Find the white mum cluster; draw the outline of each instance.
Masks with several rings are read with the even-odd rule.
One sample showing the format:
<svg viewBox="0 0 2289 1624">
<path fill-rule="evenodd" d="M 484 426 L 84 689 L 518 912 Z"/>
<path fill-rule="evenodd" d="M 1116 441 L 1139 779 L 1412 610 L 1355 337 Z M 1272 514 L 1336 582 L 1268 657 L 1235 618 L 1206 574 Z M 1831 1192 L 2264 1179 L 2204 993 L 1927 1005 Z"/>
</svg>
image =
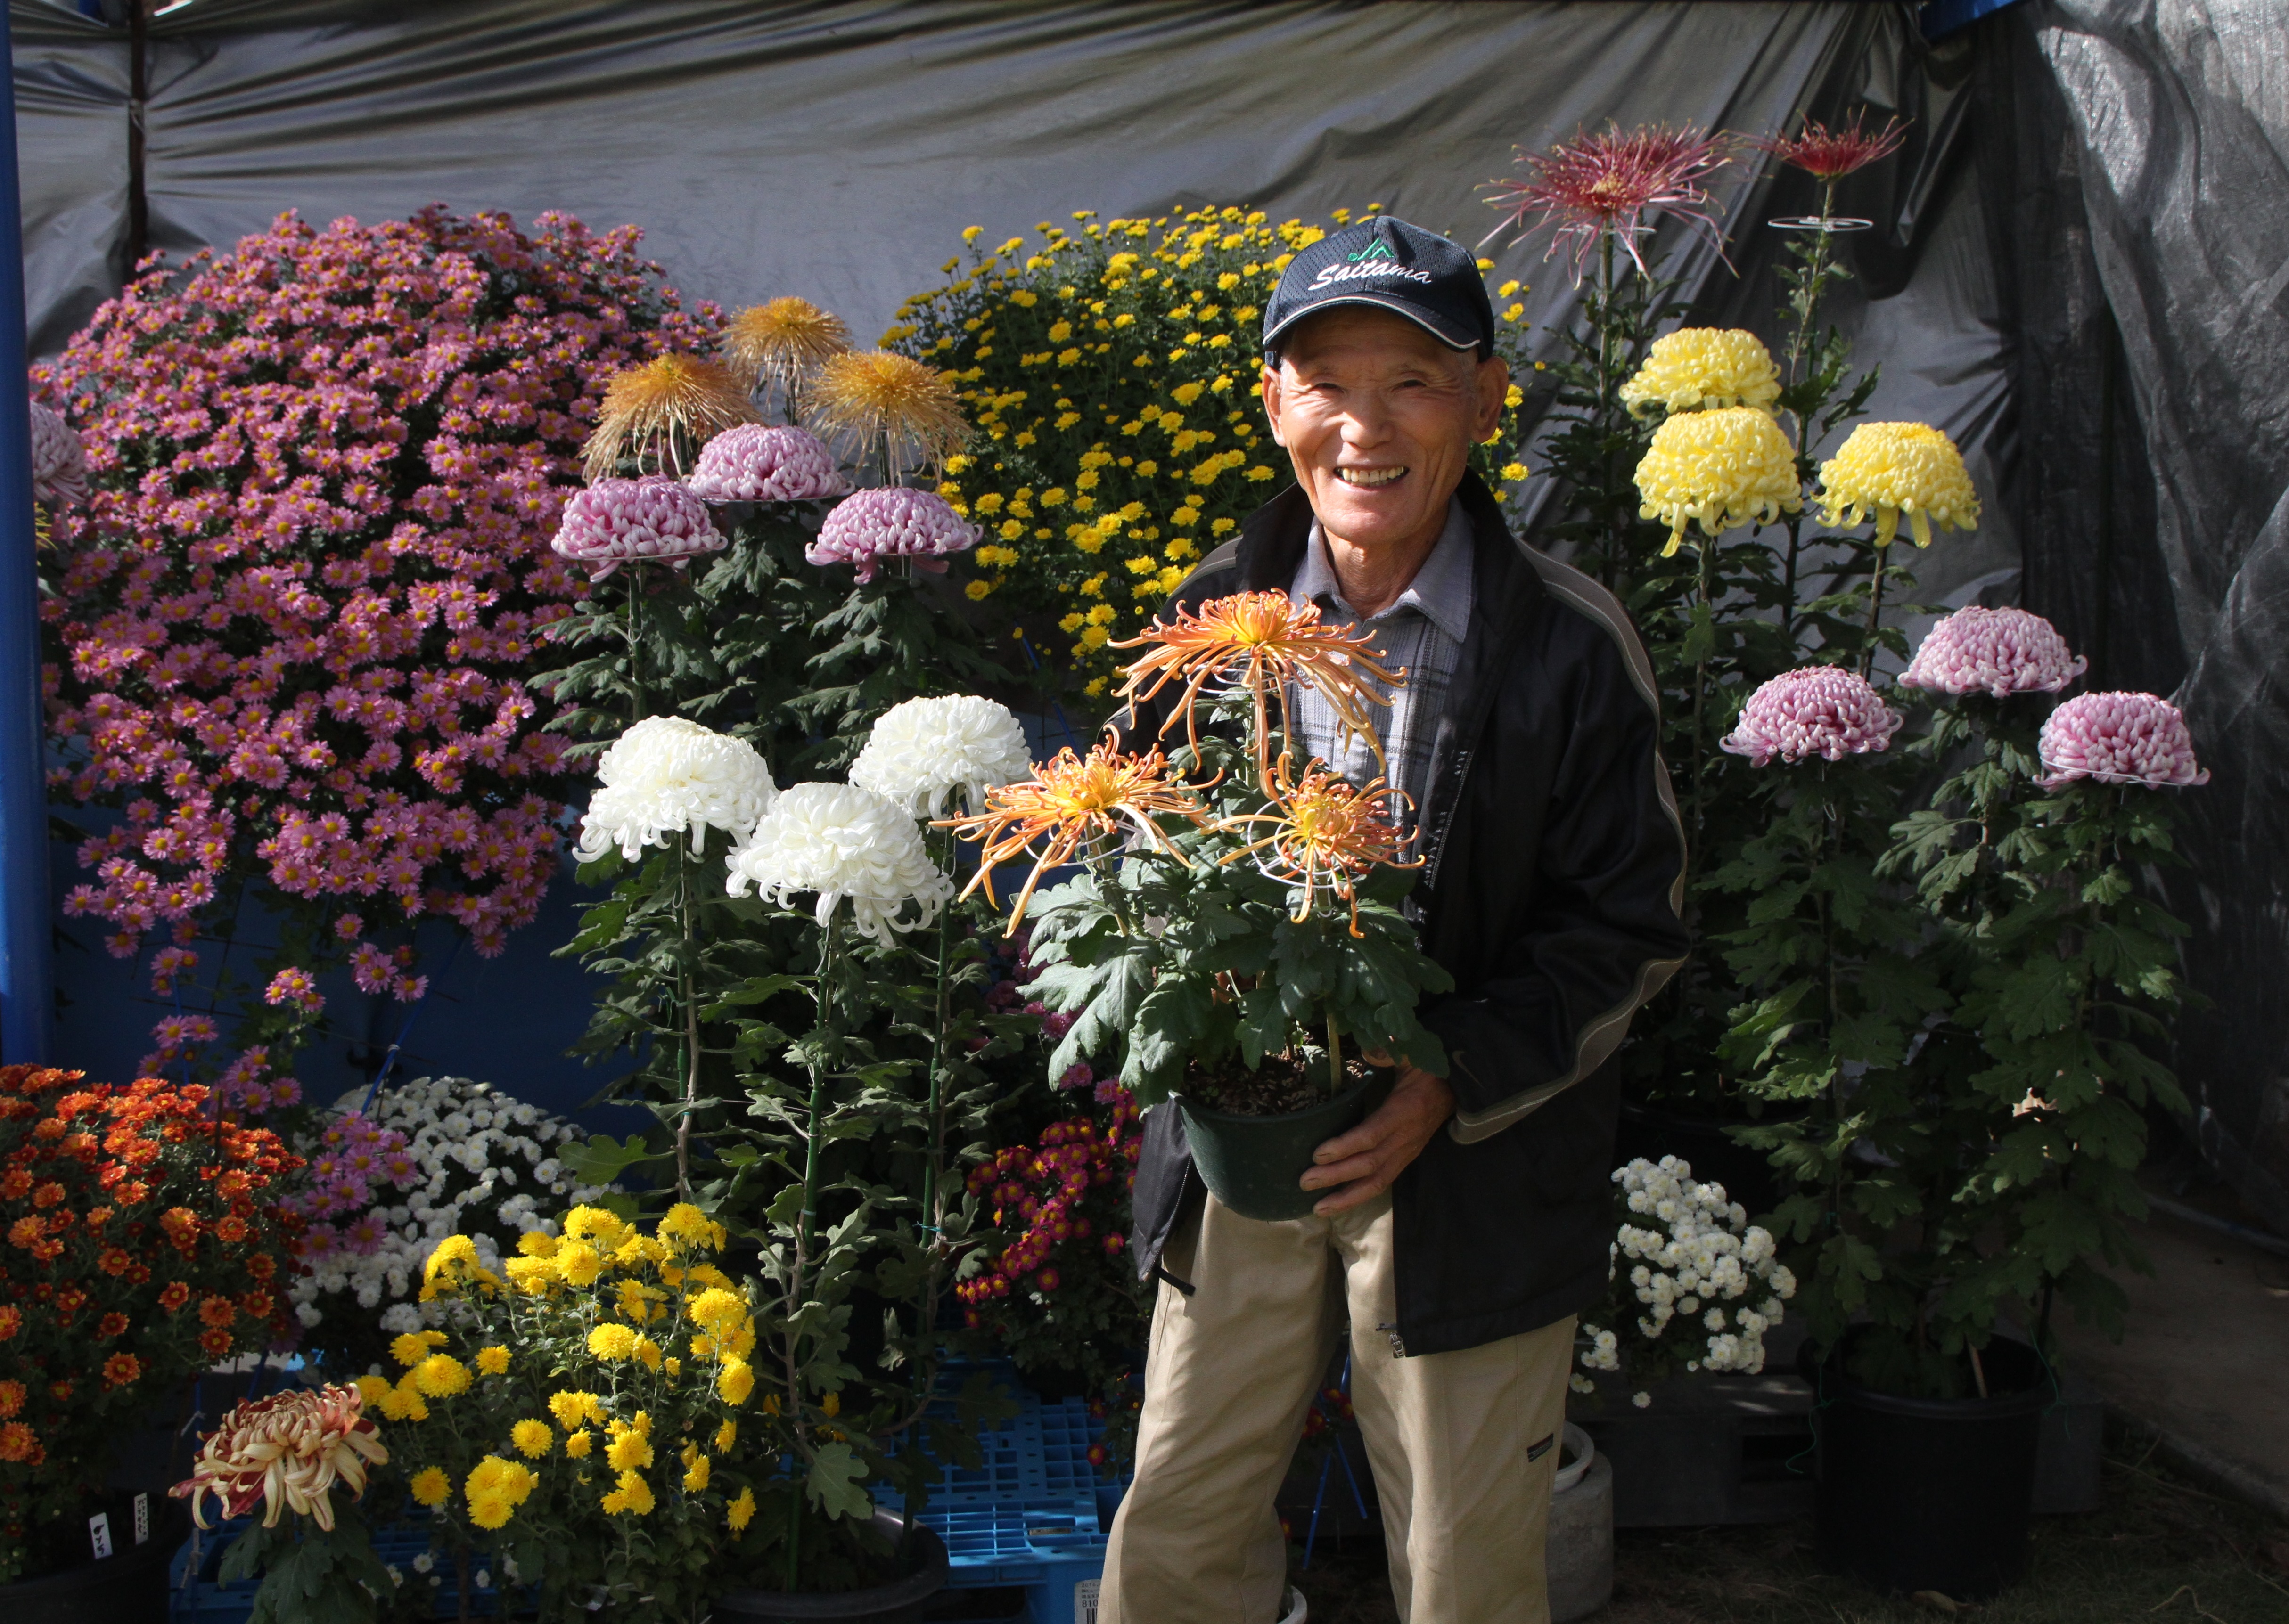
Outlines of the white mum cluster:
<svg viewBox="0 0 2289 1624">
<path fill-rule="evenodd" d="M 888 946 L 892 934 L 929 925 L 953 895 L 953 884 L 930 855 L 916 819 L 933 817 L 952 801 L 981 811 L 987 790 L 1025 776 L 1030 768 L 1023 728 L 1007 707 L 980 697 L 916 698 L 893 708 L 877 721 L 846 784 L 809 783 L 779 792 L 762 757 L 751 745 L 683 719 L 657 716 L 636 723 L 605 752 L 598 768 L 602 783 L 584 818 L 576 854 L 589 862 L 618 847 L 628 860 L 689 829 L 697 851 L 711 825 L 731 834 L 726 888 L 735 897 L 754 889 L 786 908 L 798 895 L 810 895 L 822 928 L 846 901 L 858 930 Z"/>
<path fill-rule="evenodd" d="M 1764 1333 L 1784 1318 L 1783 1302 L 1797 1290 L 1793 1273 L 1777 1262 L 1775 1238 L 1764 1229 L 1748 1224 L 1745 1208 L 1728 1198 L 1722 1184 L 1695 1182 L 1688 1162 L 1667 1155 L 1656 1165 L 1639 1158 L 1612 1174 L 1631 1214 L 1654 1220 L 1658 1228 L 1621 1222 L 1613 1252 L 1616 1269 L 1628 1261 L 1628 1283 L 1645 1311 L 1634 1322 L 1639 1345 L 1652 1346 L 1686 1327 L 1706 1338 L 1703 1352 L 1687 1361 L 1686 1369 L 1759 1373 L 1765 1364 Z M 1581 1365 L 1589 1371 L 1621 1371 L 1623 1350 L 1618 1331 L 1585 1325 Z"/>
<path fill-rule="evenodd" d="M 605 1191 L 574 1181 L 558 1154 L 562 1145 L 581 1136 L 577 1126 L 473 1079 L 424 1077 L 382 1091 L 367 1114 L 373 1122 L 403 1134 L 418 1175 L 405 1190 L 382 1190 L 390 1205 L 376 1203 L 356 1243 L 331 1248 L 289 1288 L 298 1318 L 306 1328 L 322 1323 L 330 1298 L 349 1298 L 363 1311 L 379 1310 L 380 1328 L 392 1334 L 424 1328 L 443 1305 L 415 1302 L 427 1259 L 438 1242 L 457 1232 L 471 1237 L 486 1267 L 498 1272 L 504 1251 L 526 1231 L 557 1232 L 551 1214 L 593 1199 Z M 337 1111 L 355 1111 L 364 1092 L 355 1089 L 336 1103 Z"/>
<path fill-rule="evenodd" d="M 918 697 L 894 707 L 878 720 L 849 775 L 851 783 L 901 804 L 916 816 L 939 817 L 950 797 L 965 794 L 969 813 L 984 812 L 986 791 L 1028 776 L 1032 761 L 1021 723 L 1006 706 L 977 696 Z"/>
<path fill-rule="evenodd" d="M 712 825 L 741 840 L 770 810 L 778 793 L 767 763 L 753 745 L 681 718 L 662 716 L 641 720 L 603 752 L 597 769 L 602 784 L 584 816 L 575 854 L 581 862 L 594 861 L 618 846 L 626 861 L 635 862 L 646 846 L 665 846 L 688 830 L 697 851 L 704 848 L 706 832 Z"/>
</svg>

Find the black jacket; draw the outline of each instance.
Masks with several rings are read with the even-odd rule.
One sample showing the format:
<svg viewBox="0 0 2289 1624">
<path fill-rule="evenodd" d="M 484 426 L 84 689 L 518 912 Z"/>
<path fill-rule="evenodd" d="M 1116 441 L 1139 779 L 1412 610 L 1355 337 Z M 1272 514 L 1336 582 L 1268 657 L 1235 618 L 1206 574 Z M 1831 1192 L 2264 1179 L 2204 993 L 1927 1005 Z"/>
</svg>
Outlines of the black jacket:
<svg viewBox="0 0 2289 1624">
<path fill-rule="evenodd" d="M 1410 1355 L 1464 1349 L 1542 1326 L 1577 1310 L 1604 1291 L 1614 1231 L 1610 1174 L 1618 1107 L 1618 1081 L 1605 1066 L 1638 1010 L 1682 960 L 1683 832 L 1658 747 L 1658 698 L 1650 662 L 1616 600 L 1591 578 L 1518 542 L 1483 482 L 1468 474 L 1459 493 L 1475 532 L 1474 611 L 1438 734 L 1423 811 L 1426 866 L 1411 901 L 1425 950 L 1455 977 L 1456 989 L 1421 1013 L 1448 1050 L 1457 1114 L 1393 1186 L 1400 1345 Z M 1190 608 L 1237 591 L 1288 587 L 1302 561 L 1312 515 L 1303 490 L 1292 485 L 1259 510 L 1179 588 L 1175 603 Z M 1141 1274 L 1152 1273 L 1175 1223 L 1202 1198 L 1176 1111 L 1149 1111 L 1135 1198 L 1134 1254 Z M 1166 717 L 1152 709 L 1118 719 L 1133 746 L 1147 744 Z"/>
</svg>

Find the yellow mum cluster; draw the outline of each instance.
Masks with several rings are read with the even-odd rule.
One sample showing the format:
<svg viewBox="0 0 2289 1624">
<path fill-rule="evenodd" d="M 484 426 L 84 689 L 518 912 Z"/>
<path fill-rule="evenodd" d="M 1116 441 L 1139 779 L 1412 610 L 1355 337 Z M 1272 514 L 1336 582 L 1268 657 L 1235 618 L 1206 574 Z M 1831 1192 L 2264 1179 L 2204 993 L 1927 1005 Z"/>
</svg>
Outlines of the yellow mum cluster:
<svg viewBox="0 0 2289 1624">
<path fill-rule="evenodd" d="M 1623 386 L 1623 402 L 1637 416 L 1667 413 L 1636 474 L 1643 517 L 1668 522 L 1671 531 L 1663 556 L 1677 553 L 1690 522 L 1711 537 L 1736 525 L 1772 522 L 1781 513 L 1802 511 L 1802 491 L 1791 447 L 1770 414 L 1779 393 L 1778 370 L 1764 344 L 1742 330 L 1679 329 L 1654 342 L 1642 366 Z M 1831 527 L 1877 521 L 1876 546 L 1888 546 L 1904 513 L 1919 547 L 1930 545 L 1932 522 L 1948 529 L 1975 529 L 1981 506 L 1958 449 L 1946 434 L 1924 424 L 1869 423 L 1858 426 L 1820 470 L 1822 521 Z"/>
<path fill-rule="evenodd" d="M 1008 593 L 1014 611 L 1056 624 L 1089 694 L 1105 693 L 1116 660 L 1108 645 L 1134 633 L 1160 609 L 1192 568 L 1290 477 L 1285 455 L 1269 439 L 1256 397 L 1262 304 L 1297 251 L 1326 235 L 1326 227 L 1224 206 L 1166 218 L 1102 220 L 1081 211 L 1073 233 L 1049 221 L 987 251 L 977 227 L 964 233 L 969 253 L 946 262 L 947 285 L 908 300 L 883 340 L 946 370 L 979 434 L 972 450 L 947 458 L 939 493 L 984 530 L 970 597 Z M 1495 449 L 1511 435 L 1510 421 L 1481 457 L 1489 479 L 1523 480 L 1526 468 Z"/>
<path fill-rule="evenodd" d="M 564 1217 L 562 1236 L 528 1233 L 496 1276 L 465 1236 L 441 1242 L 425 1270 L 425 1301 L 448 1300 L 447 1329 L 425 1329 L 397 1336 L 390 1349 L 403 1374 L 360 1380 L 368 1403 L 406 1429 L 391 1435 L 417 1501 L 488 1531 L 531 1517 L 574 1539 L 604 1538 L 615 1519 L 649 1517 L 669 1507 L 737 1532 L 754 1517 L 756 1504 L 735 1452 L 740 1435 L 736 1413 L 754 1394 L 756 1324 L 744 1293 L 711 1260 L 726 1241 L 725 1230 L 692 1206 L 677 1204 L 648 1232 L 602 1207 L 577 1207 Z"/>
<path fill-rule="evenodd" d="M 1780 393 L 1779 370 L 1764 344 L 1746 330 L 1679 329 L 1654 341 L 1640 369 L 1622 386 L 1622 402 L 1638 417 L 1729 407 L 1750 407 L 1770 411 Z"/>
<path fill-rule="evenodd" d="M 1695 523 L 1710 537 L 1741 524 L 1773 522 L 1782 513 L 1799 511 L 1803 506 L 1793 450 L 1770 414 L 1753 407 L 1734 407 L 1673 415 L 1662 423 L 1635 474 L 1642 502 L 1639 516 L 1665 521 L 1671 529 L 1663 556 L 1677 553 L 1688 523 Z"/>
<path fill-rule="evenodd" d="M 1949 529 L 1976 529 L 1981 503 L 1956 445 L 1946 434 L 1926 425 L 1909 423 L 1865 423 L 1854 429 L 1836 457 L 1821 465 L 1821 498 L 1824 523 L 1833 525 L 1863 523 L 1871 513 L 1878 521 L 1877 546 L 1887 546 L 1895 535 L 1902 513 L 1908 514 L 1917 546 L 1929 546 L 1933 522 Z"/>
</svg>

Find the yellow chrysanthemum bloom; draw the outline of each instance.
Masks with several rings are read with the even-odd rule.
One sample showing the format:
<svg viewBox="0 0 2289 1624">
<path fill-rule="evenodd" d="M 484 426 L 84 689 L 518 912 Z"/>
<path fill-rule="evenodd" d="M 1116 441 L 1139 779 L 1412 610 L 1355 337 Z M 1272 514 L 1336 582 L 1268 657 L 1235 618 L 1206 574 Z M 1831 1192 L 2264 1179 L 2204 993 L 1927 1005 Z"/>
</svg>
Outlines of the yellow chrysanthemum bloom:
<svg viewBox="0 0 2289 1624">
<path fill-rule="evenodd" d="M 469 1520 L 477 1527 L 488 1530 L 497 1530 L 504 1526 L 513 1515 L 514 1507 L 506 1495 L 495 1493 L 473 1495 L 469 1497 Z"/>
<path fill-rule="evenodd" d="M 554 1257 L 561 1246 L 558 1238 L 538 1230 L 524 1232 L 520 1238 L 517 1249 L 520 1254 L 528 1259 L 546 1260 Z"/>
<path fill-rule="evenodd" d="M 365 1406 L 377 1408 L 381 1403 L 384 1396 L 392 1390 L 392 1384 L 384 1377 L 369 1373 L 356 1378 L 355 1383 Z"/>
<path fill-rule="evenodd" d="M 569 1432 L 565 1443 L 566 1456 L 575 1459 L 585 1459 L 591 1452 L 594 1443 L 594 1433 L 585 1429 Z"/>
<path fill-rule="evenodd" d="M 560 1426 L 569 1430 L 585 1424 L 603 1422 L 605 1413 L 599 1396 L 585 1391 L 562 1390 L 552 1395 L 548 1400 L 548 1407 Z"/>
<path fill-rule="evenodd" d="M 411 1374 L 421 1395 L 430 1397 L 449 1397 L 466 1391 L 473 1381 L 468 1367 L 451 1356 L 441 1353 L 431 1355 L 416 1366 Z"/>
<path fill-rule="evenodd" d="M 510 1283 L 525 1295 L 545 1295 L 558 1279 L 554 1262 L 550 1259 L 520 1256 L 506 1260 L 505 1272 Z"/>
<path fill-rule="evenodd" d="M 745 1301 L 733 1292 L 719 1287 L 710 1287 L 690 1299 L 687 1310 L 690 1318 L 712 1336 L 726 1335 L 746 1311 Z"/>
<path fill-rule="evenodd" d="M 753 1369 L 744 1358 L 735 1357 L 725 1360 L 717 1378 L 717 1389 L 720 1395 L 726 1402 L 735 1405 L 743 1405 L 752 1394 L 754 1382 Z"/>
<path fill-rule="evenodd" d="M 662 1238 L 679 1242 L 685 1246 L 711 1251 L 720 1249 L 728 1240 L 728 1233 L 722 1226 L 712 1221 L 697 1206 L 688 1203 L 676 1203 L 671 1206 L 660 1222 L 658 1231 Z"/>
<path fill-rule="evenodd" d="M 1696 523 L 1711 537 L 1743 524 L 1773 522 L 1781 513 L 1799 511 L 1803 506 L 1792 449 L 1770 414 L 1753 408 L 1737 407 L 1678 414 L 1663 422 L 1634 476 L 1642 500 L 1640 517 L 1664 521 L 1671 529 L 1663 556 L 1677 553 L 1688 523 Z"/>
<path fill-rule="evenodd" d="M 735 1445 L 738 1435 L 737 1421 L 727 1420 L 719 1426 L 714 1438 L 714 1448 L 720 1453 L 729 1453 Z"/>
<path fill-rule="evenodd" d="M 426 1357 L 433 1348 L 443 1345 L 448 1339 L 443 1332 L 432 1330 L 399 1334 L 391 1343 L 392 1357 L 402 1365 L 411 1366 L 418 1364 Z"/>
<path fill-rule="evenodd" d="M 608 1360 L 626 1359 L 635 1354 L 638 1340 L 637 1333 L 629 1326 L 616 1322 L 596 1325 L 587 1338 L 587 1349 L 594 1357 Z"/>
<path fill-rule="evenodd" d="M 530 1496 L 539 1479 L 528 1468 L 490 1453 L 469 1473 L 465 1484 L 471 1521 L 481 1528 L 498 1529 L 507 1522 L 515 1507 Z"/>
<path fill-rule="evenodd" d="M 419 1421 L 427 1420 L 428 1411 L 412 1374 L 410 1371 L 399 1382 L 382 1397 L 381 1406 L 384 1418 L 393 1421 Z"/>
<path fill-rule="evenodd" d="M 639 1517 L 648 1515 L 654 1508 L 656 1503 L 653 1493 L 647 1482 L 635 1471 L 623 1471 L 619 1477 L 616 1489 L 602 1496 L 602 1509 L 610 1515 L 630 1513 Z"/>
<path fill-rule="evenodd" d="M 1622 401 L 1637 417 L 1730 407 L 1749 407 L 1769 410 L 1781 392 L 1778 369 L 1765 345 L 1753 333 L 1741 330 L 1685 327 L 1655 340 L 1641 368 L 1622 386 Z"/>
<path fill-rule="evenodd" d="M 649 1337 L 639 1337 L 635 1346 L 635 1356 L 649 1370 L 657 1371 L 662 1367 L 663 1351 L 658 1344 Z"/>
<path fill-rule="evenodd" d="M 619 1432 L 608 1445 L 606 1461 L 617 1471 L 648 1467 L 654 1462 L 654 1450 L 646 1435 L 634 1430 Z"/>
<path fill-rule="evenodd" d="M 700 1453 L 690 1465 L 682 1478 L 682 1486 L 689 1493 L 701 1493 L 707 1487 L 711 1472 L 710 1457 Z"/>
<path fill-rule="evenodd" d="M 506 1373 L 510 1364 L 510 1354 L 506 1346 L 492 1345 L 480 1349 L 476 1360 L 477 1368 L 482 1374 L 498 1375 Z"/>
<path fill-rule="evenodd" d="M 743 1488 L 740 1493 L 727 1508 L 727 1523 L 732 1532 L 743 1532 L 752 1520 L 757 1509 L 752 1488 Z"/>
<path fill-rule="evenodd" d="M 1894 537 L 1902 513 L 1908 515 L 1915 545 L 1928 547 L 1934 521 L 1946 529 L 1975 529 L 1980 514 L 1979 498 L 1956 444 L 1944 434 L 1926 425 L 1912 423 L 1864 423 L 1854 429 L 1835 458 L 1822 464 L 1820 474 L 1822 521 L 1831 526 L 1861 524 L 1872 512 L 1878 523 L 1875 545 L 1886 547 Z"/>
<path fill-rule="evenodd" d="M 550 1261 L 556 1271 L 568 1285 L 584 1288 L 594 1283 L 604 1266 L 604 1259 L 596 1247 L 585 1241 L 575 1241 L 562 1246 Z"/>
<path fill-rule="evenodd" d="M 546 1423 L 537 1419 L 524 1419 L 516 1422 L 511 1431 L 511 1443 L 520 1453 L 529 1458 L 538 1458 L 548 1453 L 554 1445 L 554 1434 Z"/>
<path fill-rule="evenodd" d="M 604 1248 L 616 1245 L 626 1230 L 621 1220 L 608 1209 L 586 1206 L 573 1207 L 566 1215 L 563 1224 L 565 1238 L 575 1240 L 593 1240 Z"/>
<path fill-rule="evenodd" d="M 409 1485 L 410 1492 L 419 1505 L 432 1508 L 441 1505 L 451 1495 L 451 1478 L 442 1468 L 431 1466 L 415 1473 Z"/>
</svg>

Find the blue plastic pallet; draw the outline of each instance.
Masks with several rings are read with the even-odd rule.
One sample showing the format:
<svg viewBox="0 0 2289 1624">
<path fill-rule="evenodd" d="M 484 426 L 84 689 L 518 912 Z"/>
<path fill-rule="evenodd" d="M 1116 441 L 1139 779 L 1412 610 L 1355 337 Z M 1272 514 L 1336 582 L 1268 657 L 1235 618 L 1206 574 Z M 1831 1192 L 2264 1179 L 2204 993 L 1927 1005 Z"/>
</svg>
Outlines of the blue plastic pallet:
<svg viewBox="0 0 2289 1624">
<path fill-rule="evenodd" d="M 983 1367 L 1017 1405 L 1017 1413 L 977 1438 L 981 1463 L 977 1468 L 945 1467 L 921 1517 L 946 1542 L 952 1567 L 951 1589 L 1021 1588 L 1027 1592 L 1026 1624 L 1093 1624 L 1112 1511 L 1120 1499 L 1121 1485 L 1103 1480 L 1087 1455 L 1104 1430 L 1081 1398 L 1045 1402 L 1024 1389 L 1008 1361 L 949 1366 L 945 1378 L 952 1387 Z M 894 1508 L 900 1502 L 896 1493 L 878 1490 L 877 1499 Z"/>
<path fill-rule="evenodd" d="M 196 1538 L 200 1561 L 195 1575 L 189 1570 L 194 1541 L 187 1541 L 178 1550 L 171 1568 L 170 1624 L 246 1624 L 260 1582 L 248 1580 L 224 1584 L 218 1578 L 222 1555 L 238 1534 L 252 1524 L 251 1519 L 235 1519 Z M 407 1585 L 426 1584 L 427 1577 L 413 1572 L 412 1560 L 429 1548 L 427 1531 L 399 1523 L 374 1532 L 373 1546 L 381 1561 L 404 1572 Z M 443 1577 L 431 1616 L 444 1619 L 458 1617 L 458 1592 L 451 1588 L 451 1573 L 442 1561 L 438 1570 Z M 470 1610 L 478 1616 L 490 1616 L 499 1609 L 498 1590 L 473 1592 Z"/>
</svg>

